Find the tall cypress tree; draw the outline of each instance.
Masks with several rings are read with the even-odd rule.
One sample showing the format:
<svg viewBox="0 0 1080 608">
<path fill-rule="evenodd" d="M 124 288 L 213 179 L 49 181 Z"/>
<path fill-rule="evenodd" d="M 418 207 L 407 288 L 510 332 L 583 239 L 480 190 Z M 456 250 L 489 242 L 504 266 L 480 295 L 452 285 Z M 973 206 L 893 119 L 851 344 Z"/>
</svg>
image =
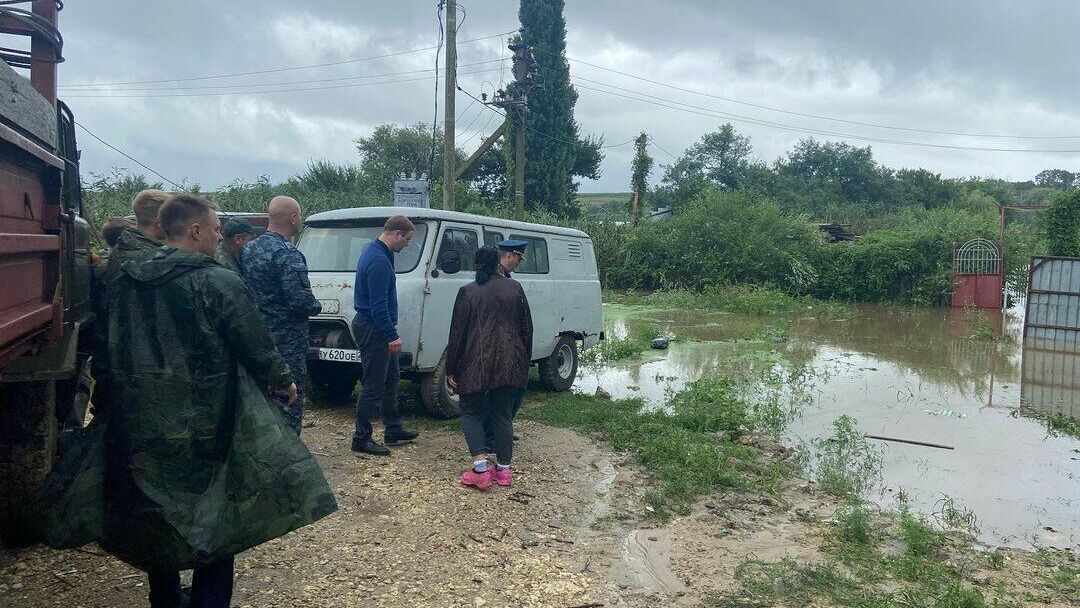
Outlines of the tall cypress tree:
<svg viewBox="0 0 1080 608">
<path fill-rule="evenodd" d="M 525 200 L 528 209 L 546 209 L 562 216 L 576 217 L 580 211 L 576 203 L 577 186 L 573 177 L 598 178 L 603 157 L 601 150 L 602 140 L 597 138 L 581 138 L 573 113 L 578 96 L 569 79 L 569 65 L 565 57 L 566 35 L 563 0 L 521 0 L 519 14 L 522 30 L 518 41 L 526 45 L 533 60 L 524 89 L 513 92 L 524 93 L 529 109 L 524 115 L 526 148 L 525 177 Z M 513 132 L 505 149 L 509 157 L 508 175 L 512 176 L 514 137 Z M 511 108 L 515 121 L 520 116 Z"/>
</svg>

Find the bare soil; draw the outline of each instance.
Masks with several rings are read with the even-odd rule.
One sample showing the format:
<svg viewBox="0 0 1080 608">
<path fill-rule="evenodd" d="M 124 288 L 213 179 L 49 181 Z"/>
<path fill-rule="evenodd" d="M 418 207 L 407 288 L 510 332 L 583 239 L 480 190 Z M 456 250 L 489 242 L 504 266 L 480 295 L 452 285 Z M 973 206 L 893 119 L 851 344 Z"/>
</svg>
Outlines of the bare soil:
<svg viewBox="0 0 1080 608">
<path fill-rule="evenodd" d="M 344 408 L 315 411 L 316 425 L 304 430 L 304 439 L 320 461 L 337 495 L 341 510 L 322 521 L 238 556 L 234 607 L 417 607 L 533 606 L 579 608 L 700 605 L 714 595 L 735 590 L 734 568 L 747 558 L 813 560 L 821 559 L 822 521 L 831 516 L 837 505 L 804 482 L 788 483 L 779 496 L 738 493 L 719 494 L 702 501 L 691 515 L 659 528 L 644 505 L 645 477 L 593 438 L 529 422 L 519 422 L 514 487 L 480 492 L 460 486 L 456 478 L 468 460 L 463 438 L 453 425 L 425 423 L 419 441 L 396 449 L 391 458 L 357 456 L 348 449 L 353 414 Z M 40 547 L 17 550 L 0 548 L 0 605 L 12 608 L 34 607 L 95 608 L 146 606 L 146 576 L 91 546 L 75 551 L 55 551 Z M 1031 563 L 1018 551 L 1022 564 Z"/>
</svg>

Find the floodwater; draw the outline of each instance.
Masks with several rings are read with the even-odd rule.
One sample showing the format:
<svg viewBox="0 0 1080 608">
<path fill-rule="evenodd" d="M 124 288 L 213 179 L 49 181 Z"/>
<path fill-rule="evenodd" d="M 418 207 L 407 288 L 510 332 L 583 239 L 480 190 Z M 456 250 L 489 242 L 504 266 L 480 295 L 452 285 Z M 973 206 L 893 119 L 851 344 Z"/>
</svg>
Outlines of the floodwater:
<svg viewBox="0 0 1080 608">
<path fill-rule="evenodd" d="M 1080 417 L 1080 369 L 1080 355 L 1022 349 L 1022 309 L 985 317 L 955 309 L 915 309 L 887 306 L 861 306 L 851 319 L 817 319 L 812 312 L 763 319 L 723 313 L 606 306 L 605 319 L 610 335 L 628 335 L 653 327 L 676 338 L 667 351 L 649 351 L 641 361 L 582 367 L 574 390 L 592 394 L 600 386 L 617 398 L 642 397 L 650 407 L 662 407 L 667 395 L 700 378 L 716 375 L 741 376 L 757 382 L 763 392 L 775 391 L 777 376 L 798 413 L 786 432 L 796 444 L 832 434 L 832 422 L 844 413 L 856 419 L 863 433 L 938 444 L 952 450 L 874 440 L 883 457 L 882 483 L 875 497 L 883 506 L 894 507 L 901 490 L 915 509 L 933 515 L 946 495 L 977 514 L 980 540 L 993 545 L 1080 547 L 1080 439 L 1051 435 L 1044 424 L 1029 414 L 1058 412 Z"/>
</svg>

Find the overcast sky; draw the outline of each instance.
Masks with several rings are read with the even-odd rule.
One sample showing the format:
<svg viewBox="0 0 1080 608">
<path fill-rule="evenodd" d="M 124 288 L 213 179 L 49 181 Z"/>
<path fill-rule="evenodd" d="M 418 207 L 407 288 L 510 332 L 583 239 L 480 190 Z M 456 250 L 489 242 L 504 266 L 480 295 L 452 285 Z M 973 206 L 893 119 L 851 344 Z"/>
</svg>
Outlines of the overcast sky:
<svg viewBox="0 0 1080 608">
<path fill-rule="evenodd" d="M 625 142 L 644 129 L 657 143 L 652 152 L 660 165 L 727 120 L 752 139 L 755 157 L 771 162 L 812 131 L 961 148 L 1029 149 L 1041 152 L 991 151 L 903 145 L 817 133 L 813 137 L 872 146 L 877 160 L 892 167 L 924 167 L 951 177 L 978 175 L 1027 180 L 1043 168 L 1080 169 L 1080 151 L 1080 139 L 1080 77 L 1078 73 L 1080 3 L 1073 0 L 969 0 L 886 2 L 827 0 L 718 1 L 714 0 L 567 0 L 568 56 L 609 70 L 571 61 L 580 95 L 576 115 L 584 132 L 602 135 L 608 145 Z M 350 61 L 432 46 L 437 40 L 436 1 L 314 0 L 191 0 L 155 3 L 145 0 L 68 0 L 60 18 L 67 60 L 60 68 L 61 93 L 80 122 L 108 141 L 173 180 L 213 187 L 266 175 L 275 182 L 301 171 L 311 160 L 358 161 L 353 141 L 383 123 L 431 122 L 434 109 L 433 50 L 362 61 Z M 510 0 L 462 0 L 464 21 L 459 32 L 460 85 L 474 94 L 489 93 L 510 78 L 504 37 L 465 42 L 517 29 L 517 2 Z M 498 116 L 458 94 L 458 144 L 471 151 L 498 122 Z M 628 191 L 631 146 L 607 148 L 601 180 L 582 182 L 582 192 Z M 108 173 L 115 167 L 144 170 L 80 132 L 83 172 Z M 184 79 L 330 63 L 349 62 L 333 66 L 212 79 L 86 87 L 72 85 Z M 948 135 L 939 132 L 1042 137 L 1037 139 Z M 615 70 L 686 90 L 667 87 L 610 71 Z"/>
</svg>

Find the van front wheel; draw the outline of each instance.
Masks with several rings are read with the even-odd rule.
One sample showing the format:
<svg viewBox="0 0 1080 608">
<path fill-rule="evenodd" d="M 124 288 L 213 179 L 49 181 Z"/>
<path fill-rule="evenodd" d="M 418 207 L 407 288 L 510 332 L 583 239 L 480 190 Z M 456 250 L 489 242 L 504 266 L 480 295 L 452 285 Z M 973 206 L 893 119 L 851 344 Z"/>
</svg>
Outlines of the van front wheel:
<svg viewBox="0 0 1080 608">
<path fill-rule="evenodd" d="M 539 362 L 539 374 L 542 385 L 550 391 L 560 392 L 568 390 L 573 384 L 576 378 L 578 363 L 578 353 L 577 344 L 572 336 L 562 336 L 557 344 L 553 353 L 548 357 Z"/>
<path fill-rule="evenodd" d="M 450 419 L 461 416 L 460 401 L 458 395 L 452 395 L 446 381 L 446 357 L 444 353 L 435 371 L 421 374 L 420 381 L 420 390 L 423 403 L 428 412 L 434 417 L 442 419 Z"/>
</svg>

